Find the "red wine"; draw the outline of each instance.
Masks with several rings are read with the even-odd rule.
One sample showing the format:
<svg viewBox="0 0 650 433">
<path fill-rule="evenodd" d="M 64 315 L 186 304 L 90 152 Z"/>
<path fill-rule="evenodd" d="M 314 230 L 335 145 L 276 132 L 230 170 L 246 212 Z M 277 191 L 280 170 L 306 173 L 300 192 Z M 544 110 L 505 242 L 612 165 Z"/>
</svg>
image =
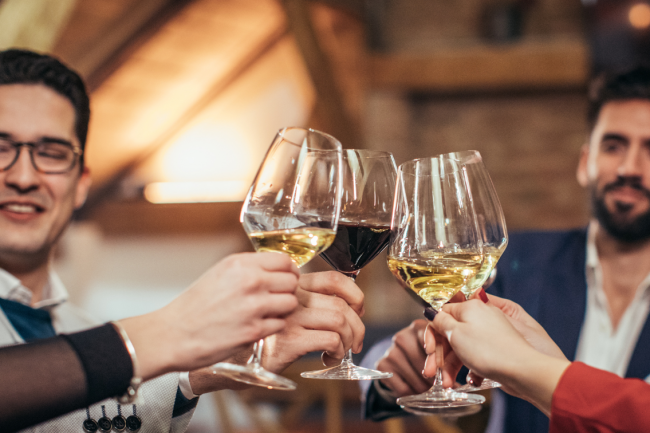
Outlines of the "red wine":
<svg viewBox="0 0 650 433">
<path fill-rule="evenodd" d="M 344 222 L 339 222 L 335 239 L 329 248 L 320 254 L 323 259 L 336 270 L 350 277 L 355 278 L 361 269 L 372 260 L 387 246 L 390 236 L 390 226 L 374 226 Z"/>
</svg>

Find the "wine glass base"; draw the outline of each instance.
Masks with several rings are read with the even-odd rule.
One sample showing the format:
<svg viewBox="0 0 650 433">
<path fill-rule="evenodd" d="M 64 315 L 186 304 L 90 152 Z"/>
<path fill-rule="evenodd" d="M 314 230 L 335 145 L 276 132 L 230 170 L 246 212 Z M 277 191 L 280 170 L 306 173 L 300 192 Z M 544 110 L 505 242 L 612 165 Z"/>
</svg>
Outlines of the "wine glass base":
<svg viewBox="0 0 650 433">
<path fill-rule="evenodd" d="M 421 408 L 416 408 L 404 406 L 401 406 L 403 410 L 414 415 L 423 416 L 436 415 L 442 417 L 458 418 L 459 417 L 472 415 L 479 412 L 484 407 L 480 404 L 470 404 L 472 405 L 461 406 Z"/>
<path fill-rule="evenodd" d="M 449 389 L 443 389 L 445 390 L 431 391 L 422 394 L 403 397 L 397 399 L 397 404 L 404 408 L 423 411 L 430 413 L 440 413 L 444 411 L 449 411 L 456 408 L 474 405 L 479 405 L 485 402 L 485 397 L 478 394 L 468 394 Z"/>
<path fill-rule="evenodd" d="M 501 383 L 488 379 L 483 379 L 481 385 L 477 387 L 470 384 L 469 383 L 460 387 L 454 389 L 454 391 L 461 392 L 474 392 L 484 390 L 492 389 L 501 387 Z"/>
<path fill-rule="evenodd" d="M 375 370 L 357 366 L 351 363 L 345 363 L 345 362 L 337 366 L 321 370 L 305 372 L 301 373 L 301 377 L 305 378 L 314 379 L 345 380 L 365 380 L 384 379 L 392 377 L 392 373 L 383 372 Z"/>
<path fill-rule="evenodd" d="M 260 367 L 244 366 L 227 363 L 217 363 L 211 367 L 213 374 L 220 374 L 233 380 L 252 385 L 270 389 L 291 391 L 296 389 L 297 385 L 294 381 L 268 371 Z"/>
</svg>

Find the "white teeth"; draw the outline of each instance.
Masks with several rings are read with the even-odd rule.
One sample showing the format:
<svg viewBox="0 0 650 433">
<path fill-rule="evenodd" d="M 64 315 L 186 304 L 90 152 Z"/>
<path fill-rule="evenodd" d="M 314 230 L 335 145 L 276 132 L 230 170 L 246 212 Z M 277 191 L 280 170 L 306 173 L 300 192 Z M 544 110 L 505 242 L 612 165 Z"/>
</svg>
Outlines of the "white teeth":
<svg viewBox="0 0 650 433">
<path fill-rule="evenodd" d="M 11 212 L 22 213 L 35 213 L 36 211 L 36 207 L 32 205 L 24 204 L 7 204 L 3 207 Z"/>
</svg>

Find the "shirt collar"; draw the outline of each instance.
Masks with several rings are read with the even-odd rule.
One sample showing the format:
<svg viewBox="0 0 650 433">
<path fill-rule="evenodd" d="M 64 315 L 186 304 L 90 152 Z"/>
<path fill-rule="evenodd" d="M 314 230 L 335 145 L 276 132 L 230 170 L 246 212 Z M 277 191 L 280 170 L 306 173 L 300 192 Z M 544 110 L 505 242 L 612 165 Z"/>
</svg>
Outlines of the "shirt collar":
<svg viewBox="0 0 650 433">
<path fill-rule="evenodd" d="M 43 290 L 43 298 L 32 306 L 31 304 L 32 292 L 22 284 L 20 280 L 5 270 L 0 268 L 0 297 L 27 305 L 37 309 L 44 308 L 51 308 L 61 304 L 68 300 L 68 294 L 58 275 L 50 269 L 48 281 Z"/>
<path fill-rule="evenodd" d="M 588 227 L 587 238 L 587 251 L 586 264 L 588 268 L 594 269 L 599 267 L 599 261 L 597 249 L 596 244 L 596 235 L 598 227 L 598 223 L 592 219 Z"/>
<path fill-rule="evenodd" d="M 588 289 L 595 289 L 604 302 L 604 294 L 602 291 L 602 271 L 600 265 L 598 253 L 596 245 L 596 236 L 597 232 L 600 228 L 598 222 L 594 220 L 591 220 L 588 227 L 587 240 L 586 263 L 586 270 Z M 650 293 L 650 274 L 648 274 L 642 282 L 637 290 L 637 298 Z"/>
</svg>

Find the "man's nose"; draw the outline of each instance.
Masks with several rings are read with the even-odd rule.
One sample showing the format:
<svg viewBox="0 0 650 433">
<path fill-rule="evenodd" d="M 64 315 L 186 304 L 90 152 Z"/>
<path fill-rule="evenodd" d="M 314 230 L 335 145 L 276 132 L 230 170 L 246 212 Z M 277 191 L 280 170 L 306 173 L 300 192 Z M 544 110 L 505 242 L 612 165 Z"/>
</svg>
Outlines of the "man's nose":
<svg viewBox="0 0 650 433">
<path fill-rule="evenodd" d="M 618 169 L 618 175 L 622 177 L 643 177 L 644 173 L 644 167 L 648 166 L 646 159 L 648 159 L 648 155 L 643 153 L 644 149 L 639 146 L 632 145 L 628 149 Z"/>
<path fill-rule="evenodd" d="M 23 192 L 34 189 L 37 187 L 40 181 L 39 174 L 32 163 L 31 156 L 29 153 L 29 149 L 25 147 L 21 147 L 19 150 L 19 155 L 17 161 L 6 171 L 6 175 L 4 176 L 5 184 Z"/>
</svg>

